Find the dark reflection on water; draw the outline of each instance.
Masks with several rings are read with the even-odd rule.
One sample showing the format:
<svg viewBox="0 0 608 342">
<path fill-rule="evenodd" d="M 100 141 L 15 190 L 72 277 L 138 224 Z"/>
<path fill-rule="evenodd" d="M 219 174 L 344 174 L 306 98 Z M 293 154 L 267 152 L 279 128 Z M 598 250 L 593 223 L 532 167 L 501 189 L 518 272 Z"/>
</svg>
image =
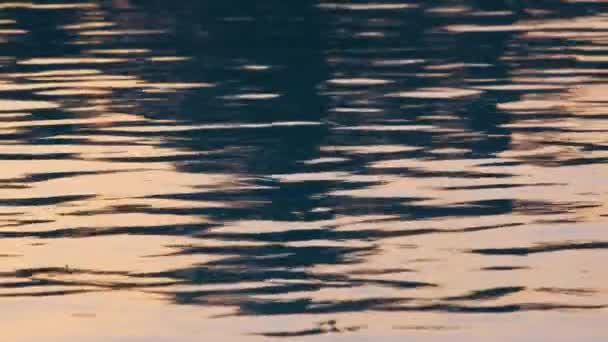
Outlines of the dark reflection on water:
<svg viewBox="0 0 608 342">
<path fill-rule="evenodd" d="M 142 338 L 197 340 L 202 325 L 210 335 L 225 339 L 316 338 L 321 335 L 391 341 L 402 336 L 486 340 L 488 331 L 500 331 L 504 338 L 556 339 L 576 336 L 589 341 L 601 341 L 602 333 L 582 335 L 605 318 L 607 272 L 601 263 L 608 244 L 603 228 L 608 190 L 602 179 L 608 158 L 608 87 L 604 80 L 608 58 L 608 4 L 601 1 L 333 1 L 166 1 L 111 0 L 84 2 L 0 2 L 0 161 L 0 297 L 26 313 L 56 305 L 28 319 L 56 322 L 52 335 L 60 339 L 97 336 L 102 340 L 130 337 L 120 318 L 127 311 L 138 317 L 129 328 Z M 5 318 L 15 329 L 8 338 L 34 340 L 50 333 L 45 327 L 23 338 L 21 318 Z M 534 324 L 553 328 L 540 334 L 525 330 L 536 312 L 551 312 Z M 81 328 L 59 329 L 68 317 Z M 554 326 L 568 318 L 578 326 Z M 160 328 L 170 322 L 181 328 L 169 331 Z"/>
</svg>

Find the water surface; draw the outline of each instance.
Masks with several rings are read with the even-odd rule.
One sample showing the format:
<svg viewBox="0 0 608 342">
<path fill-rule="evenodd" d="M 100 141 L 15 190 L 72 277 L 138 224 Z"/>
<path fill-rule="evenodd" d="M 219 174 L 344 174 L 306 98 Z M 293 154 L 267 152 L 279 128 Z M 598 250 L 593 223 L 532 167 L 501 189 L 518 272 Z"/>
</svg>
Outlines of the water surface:
<svg viewBox="0 0 608 342">
<path fill-rule="evenodd" d="M 4 339 L 8 341 L 530 341 L 605 341 L 608 298 L 608 235 L 603 230 L 608 219 L 608 81 L 608 2 L 594 0 L 498 1 L 450 0 L 424 1 L 204 1 L 118 0 L 0 2 L 0 300 Z"/>
</svg>

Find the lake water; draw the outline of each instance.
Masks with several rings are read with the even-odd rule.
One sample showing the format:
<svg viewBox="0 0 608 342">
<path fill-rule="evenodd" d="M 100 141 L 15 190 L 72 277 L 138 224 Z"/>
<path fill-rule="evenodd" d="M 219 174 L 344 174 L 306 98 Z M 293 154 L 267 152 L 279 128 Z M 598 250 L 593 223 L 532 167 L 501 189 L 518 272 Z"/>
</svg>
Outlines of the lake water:
<svg viewBox="0 0 608 342">
<path fill-rule="evenodd" d="M 608 231 L 608 10 L 608 2 L 600 0 L 475 1 L 471 0 L 347 1 L 271 0 L 108 0 L 73 2 L 35 0 L 31 2 L 0 1 L 0 318 L 3 341 L 579 341 L 608 341 Z"/>
</svg>

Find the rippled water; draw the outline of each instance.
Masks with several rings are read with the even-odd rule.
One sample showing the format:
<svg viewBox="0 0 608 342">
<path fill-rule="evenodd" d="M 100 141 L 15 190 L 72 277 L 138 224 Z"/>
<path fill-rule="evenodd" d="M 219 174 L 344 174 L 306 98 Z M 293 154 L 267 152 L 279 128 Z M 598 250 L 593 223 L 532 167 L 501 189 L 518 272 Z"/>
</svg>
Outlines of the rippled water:
<svg viewBox="0 0 608 342">
<path fill-rule="evenodd" d="M 463 0 L 356 2 L 297 1 L 107 0 L 75 2 L 39 1 L 33 2 L 0 2 L 0 316 L 4 341 L 570 341 L 607 341 L 608 308 L 608 235 L 603 230 L 608 219 L 608 81 L 608 2 L 600 0 L 471 1 Z"/>
</svg>

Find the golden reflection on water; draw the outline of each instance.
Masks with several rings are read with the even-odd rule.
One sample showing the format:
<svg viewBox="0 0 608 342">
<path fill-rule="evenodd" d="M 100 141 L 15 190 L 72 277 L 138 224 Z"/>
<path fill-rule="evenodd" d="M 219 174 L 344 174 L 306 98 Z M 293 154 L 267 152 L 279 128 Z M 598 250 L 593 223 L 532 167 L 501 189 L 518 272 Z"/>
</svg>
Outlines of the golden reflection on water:
<svg viewBox="0 0 608 342">
<path fill-rule="evenodd" d="M 230 11 L 206 23 L 130 0 L 67 3 L 19 2 L 0 4 L 0 39 L 6 47 L 0 70 L 0 295 L 7 341 L 58 340 L 186 340 L 266 341 L 273 338 L 316 340 L 328 333 L 336 341 L 418 338 L 430 341 L 604 340 L 601 324 L 606 318 L 608 272 L 602 262 L 608 243 L 602 228 L 608 216 L 608 186 L 602 180 L 608 169 L 605 72 L 606 16 L 588 11 L 573 19 L 550 8 L 479 10 L 476 4 L 458 5 L 395 1 L 377 3 L 317 2 L 290 16 L 264 9 L 272 19 L 287 17 L 289 25 L 323 17 L 322 42 L 303 47 L 280 47 L 282 31 L 257 33 L 253 49 L 231 42 L 234 26 L 238 37 L 252 30 L 246 23 L 276 26 L 262 14 L 239 16 Z M 26 21 L 36 15 L 50 20 L 40 28 Z M 563 1 L 559 6 L 587 7 L 587 2 Z"/>
</svg>

